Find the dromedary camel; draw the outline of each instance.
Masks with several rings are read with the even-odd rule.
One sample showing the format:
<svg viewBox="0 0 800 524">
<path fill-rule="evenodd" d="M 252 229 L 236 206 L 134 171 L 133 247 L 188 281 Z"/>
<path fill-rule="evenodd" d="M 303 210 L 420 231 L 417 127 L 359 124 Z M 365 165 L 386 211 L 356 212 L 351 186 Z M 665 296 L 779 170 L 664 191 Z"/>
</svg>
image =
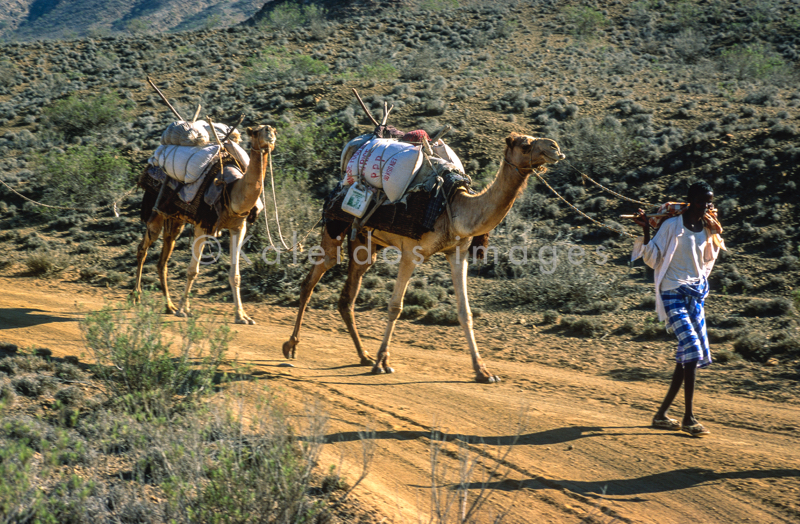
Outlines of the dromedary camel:
<svg viewBox="0 0 800 524">
<path fill-rule="evenodd" d="M 205 244 L 210 232 L 188 217 L 182 215 L 166 218 L 159 213 L 152 213 L 148 221 L 144 237 L 138 247 L 134 296 L 141 293 L 141 276 L 148 249 L 164 229 L 164 240 L 158 264 L 159 279 L 166 301 L 166 311 L 182 317 L 189 315 L 189 294 L 199 271 L 199 266 Z M 239 257 L 241 247 L 246 234 L 246 219 L 261 193 L 267 164 L 266 157 L 275 148 L 276 136 L 275 129 L 267 125 L 246 129 L 251 140 L 250 162 L 242 178 L 228 186 L 229 204 L 225 205 L 219 220 L 219 229 L 228 229 L 230 233 L 231 264 L 229 278 L 235 309 L 235 324 L 256 324 L 244 311 L 239 288 L 240 284 Z M 187 283 L 179 307 L 175 307 L 170 298 L 167 279 L 167 263 L 173 251 L 175 242 L 187 222 L 194 224 L 194 237 L 192 245 L 192 258 L 187 271 Z"/>
<path fill-rule="evenodd" d="M 499 381 L 498 377 L 490 373 L 479 355 L 473 331 L 472 315 L 469 307 L 466 288 L 468 253 L 472 238 L 489 232 L 501 222 L 526 186 L 529 175 L 535 170 L 544 171 L 544 164 L 559 162 L 565 158 L 554 140 L 512 133 L 507 139 L 503 161 L 495 179 L 489 187 L 475 196 L 462 191 L 455 195 L 450 204 L 450 213 L 443 213 L 435 223 L 434 230 L 425 234 L 418 240 L 376 230 L 371 231 L 371 242 L 361 234 L 349 243 L 349 260 L 348 275 L 338 303 L 338 309 L 347 327 L 363 365 L 373 365 L 372 374 L 395 372 L 389 365 L 389 346 L 395 324 L 403 309 L 403 296 L 416 265 L 438 252 L 444 253 L 450 264 L 454 288 L 458 303 L 458 317 L 470 350 L 477 382 L 488 383 Z M 391 246 L 401 252 L 397 277 L 388 308 L 389 318 L 380 348 L 374 361 L 362 346 L 354 318 L 354 306 L 363 275 L 376 260 L 378 250 Z M 304 314 L 315 286 L 326 271 L 337 263 L 337 252 L 347 232 L 333 238 L 329 232 L 330 222 L 324 230 L 321 245 L 325 254 L 318 260 L 301 285 L 299 309 L 293 334 L 283 346 L 283 353 L 286 358 L 294 358 Z M 369 252 L 360 258 L 359 252 Z M 338 230 L 345 229 L 340 223 Z"/>
</svg>

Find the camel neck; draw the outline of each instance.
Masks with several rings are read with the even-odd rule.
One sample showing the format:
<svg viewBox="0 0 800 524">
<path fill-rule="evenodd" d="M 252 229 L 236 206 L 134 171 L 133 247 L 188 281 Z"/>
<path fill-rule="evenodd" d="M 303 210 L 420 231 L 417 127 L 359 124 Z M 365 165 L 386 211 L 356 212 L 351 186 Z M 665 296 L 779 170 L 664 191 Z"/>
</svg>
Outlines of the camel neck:
<svg viewBox="0 0 800 524">
<path fill-rule="evenodd" d="M 268 154 L 268 150 L 251 148 L 250 153 L 250 161 L 242 179 L 234 183 L 231 188 L 231 203 L 232 211 L 239 213 L 243 213 L 249 211 L 255 204 L 262 190 L 266 168 L 265 155 Z"/>
<path fill-rule="evenodd" d="M 505 217 L 513 205 L 516 199 L 526 187 L 529 173 L 525 173 L 509 163 L 503 161 L 497 175 L 489 187 L 477 195 L 469 195 L 464 192 L 458 193 L 451 204 L 454 225 L 458 235 L 462 237 L 482 235 L 494 229 Z"/>
</svg>

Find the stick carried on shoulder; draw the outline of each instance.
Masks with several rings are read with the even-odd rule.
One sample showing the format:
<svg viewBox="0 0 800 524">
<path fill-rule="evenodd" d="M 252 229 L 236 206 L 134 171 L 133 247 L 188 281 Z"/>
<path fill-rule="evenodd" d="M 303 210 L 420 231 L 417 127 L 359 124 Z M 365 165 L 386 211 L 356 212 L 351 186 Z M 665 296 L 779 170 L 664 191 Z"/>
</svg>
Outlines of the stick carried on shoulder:
<svg viewBox="0 0 800 524">
<path fill-rule="evenodd" d="M 648 218 L 659 218 L 668 216 L 668 214 L 646 214 L 645 217 Z M 619 215 L 619 218 L 632 219 L 636 218 L 640 215 L 622 214 L 624 215 Z"/>
</svg>

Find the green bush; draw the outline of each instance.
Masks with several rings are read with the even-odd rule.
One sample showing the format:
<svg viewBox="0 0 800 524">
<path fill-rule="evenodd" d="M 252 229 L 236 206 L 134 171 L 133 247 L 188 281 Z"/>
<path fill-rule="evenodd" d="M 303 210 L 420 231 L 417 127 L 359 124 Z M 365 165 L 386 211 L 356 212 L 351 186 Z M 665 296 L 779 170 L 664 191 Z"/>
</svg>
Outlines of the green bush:
<svg viewBox="0 0 800 524">
<path fill-rule="evenodd" d="M 228 344 L 232 337 L 228 325 L 213 329 L 203 324 L 194 316 L 185 322 L 166 322 L 160 311 L 164 308 L 156 296 L 145 293 L 140 303 L 114 309 L 109 306 L 87 315 L 81 326 L 87 347 L 95 361 L 94 374 L 106 384 L 106 393 L 110 401 L 132 411 L 143 409 L 148 411 L 169 409 L 173 403 L 180 404 L 192 400 L 200 394 L 208 392 L 218 368 L 224 359 Z M 177 341 L 173 347 L 172 339 Z"/>
<path fill-rule="evenodd" d="M 605 276 L 597 271 L 595 263 L 590 261 L 577 265 L 571 263 L 564 257 L 560 257 L 554 265 L 551 260 L 547 265 L 549 273 L 526 266 L 512 266 L 531 273 L 518 276 L 514 281 L 514 285 L 510 286 L 506 298 L 515 304 L 528 304 L 539 310 L 559 310 L 565 312 L 582 311 L 585 305 L 612 298 L 614 291 L 614 277 Z"/>
<path fill-rule="evenodd" d="M 135 182 L 131 163 L 116 152 L 101 150 L 93 146 L 74 146 L 65 151 L 55 150 L 35 158 L 43 182 L 47 188 L 43 200 L 47 203 L 62 206 L 88 205 L 105 203 L 119 196 Z"/>
<path fill-rule="evenodd" d="M 761 44 L 752 44 L 750 45 L 738 45 L 722 51 L 720 55 L 720 61 L 723 71 L 739 80 L 768 79 L 783 76 L 789 74 L 789 68 L 781 56 Z"/>
<path fill-rule="evenodd" d="M 397 70 L 391 63 L 383 61 L 378 61 L 376 62 L 362 65 L 360 70 L 359 77 L 370 80 L 385 81 L 393 80 L 397 78 L 399 74 Z"/>
<path fill-rule="evenodd" d="M 567 22 L 573 26 L 571 31 L 573 35 L 582 38 L 592 37 L 597 30 L 607 26 L 609 22 L 605 15 L 601 12 L 588 6 L 580 7 L 569 7 L 565 9 L 565 14 Z"/>
<path fill-rule="evenodd" d="M 418 289 L 411 289 L 406 292 L 404 303 L 408 305 L 415 305 L 427 310 L 435 306 L 438 301 L 438 297 L 435 296 L 427 290 L 422 288 Z"/>
<path fill-rule="evenodd" d="M 75 94 L 63 99 L 44 109 L 42 115 L 45 122 L 50 124 L 69 139 L 76 136 L 90 135 L 109 127 L 118 122 L 125 121 L 127 114 L 123 101 L 117 94 L 113 93 L 93 96 L 83 96 Z"/>
<path fill-rule="evenodd" d="M 326 13 L 325 9 L 318 5 L 314 4 L 310 4 L 302 6 L 297 2 L 286 2 L 275 7 L 261 23 L 262 27 L 282 31 L 286 31 L 295 29 L 309 25 L 318 25 L 325 17 Z"/>
<path fill-rule="evenodd" d="M 299 178 L 306 178 L 314 189 L 328 182 L 331 175 L 331 159 L 338 159 L 341 154 L 341 150 L 347 139 L 340 123 L 334 119 L 320 122 L 301 121 L 293 122 L 278 122 L 278 133 L 280 144 L 280 149 L 274 156 L 275 173 L 286 173 Z"/>
<path fill-rule="evenodd" d="M 587 117 L 574 121 L 568 121 L 562 124 L 556 138 L 564 151 L 569 151 L 568 161 L 577 169 L 593 177 L 608 177 L 613 179 L 627 168 L 641 164 L 643 140 L 635 136 L 633 132 L 614 118 L 608 117 L 602 120 Z"/>
<path fill-rule="evenodd" d="M 447 306 L 449 307 L 438 307 L 430 310 L 421 318 L 421 323 L 432 325 L 459 325 L 458 312 L 456 308 Z"/>
<path fill-rule="evenodd" d="M 18 74 L 16 64 L 5 58 L 0 61 L 0 86 L 11 86 L 16 83 Z"/>
</svg>

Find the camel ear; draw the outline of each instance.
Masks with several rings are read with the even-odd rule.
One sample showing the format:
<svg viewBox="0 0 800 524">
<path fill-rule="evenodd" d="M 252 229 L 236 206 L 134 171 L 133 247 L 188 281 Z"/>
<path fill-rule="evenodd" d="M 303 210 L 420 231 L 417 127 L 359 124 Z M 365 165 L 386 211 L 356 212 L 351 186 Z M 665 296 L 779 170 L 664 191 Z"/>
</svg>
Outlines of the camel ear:
<svg viewBox="0 0 800 524">
<path fill-rule="evenodd" d="M 511 132 L 511 133 L 506 139 L 506 143 L 509 148 L 513 147 L 513 144 L 514 140 L 520 136 L 522 136 L 515 132 Z"/>
</svg>

